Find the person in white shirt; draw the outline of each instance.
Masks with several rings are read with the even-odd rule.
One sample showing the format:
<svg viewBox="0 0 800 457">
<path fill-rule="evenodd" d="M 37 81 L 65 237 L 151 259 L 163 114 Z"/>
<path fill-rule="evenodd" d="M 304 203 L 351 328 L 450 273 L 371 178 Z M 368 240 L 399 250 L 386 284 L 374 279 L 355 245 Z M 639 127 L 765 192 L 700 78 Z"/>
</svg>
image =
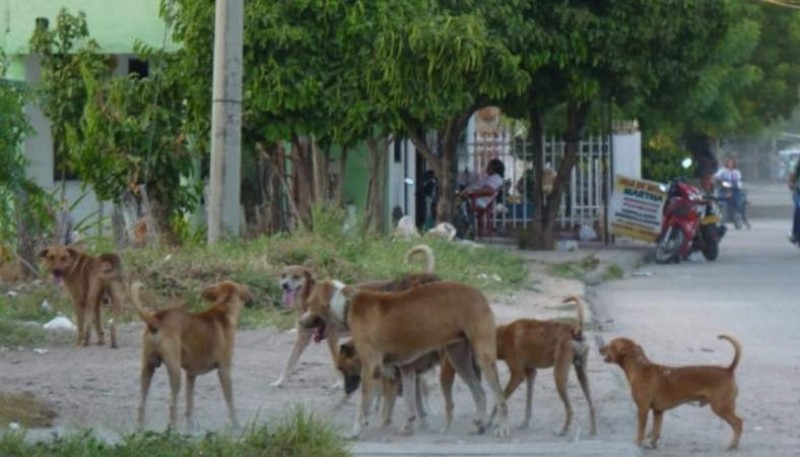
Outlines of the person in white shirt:
<svg viewBox="0 0 800 457">
<path fill-rule="evenodd" d="M 497 195 L 504 183 L 504 175 L 505 167 L 503 162 L 496 158 L 487 163 L 486 176 L 461 191 L 460 196 L 470 198 L 475 196 L 475 204 L 479 210 L 487 208 Z"/>
<path fill-rule="evenodd" d="M 724 167 L 718 170 L 715 175 L 715 179 L 720 182 L 727 181 L 731 183 L 734 188 L 738 189 L 742 187 L 742 174 L 735 166 L 735 160 L 732 158 L 727 158 L 724 163 Z"/>
</svg>

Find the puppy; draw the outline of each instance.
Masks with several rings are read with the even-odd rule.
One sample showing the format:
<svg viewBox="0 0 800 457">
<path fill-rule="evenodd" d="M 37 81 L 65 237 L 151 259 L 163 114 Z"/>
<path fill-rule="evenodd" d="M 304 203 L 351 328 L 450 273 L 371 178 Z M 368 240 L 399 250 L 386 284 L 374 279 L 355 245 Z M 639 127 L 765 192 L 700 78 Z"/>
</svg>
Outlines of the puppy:
<svg viewBox="0 0 800 457">
<path fill-rule="evenodd" d="M 86 321 L 93 317 L 99 346 L 104 344 L 104 335 L 102 321 L 102 299 L 109 296 L 112 310 L 112 317 L 109 321 L 111 344 L 111 348 L 117 348 L 116 323 L 122 313 L 123 303 L 124 277 L 121 259 L 117 254 L 105 253 L 98 256 L 92 256 L 84 253 L 72 246 L 50 246 L 40 251 L 39 256 L 58 284 L 63 282 L 73 301 L 77 323 L 77 345 L 89 346 L 91 330 Z"/>
<path fill-rule="evenodd" d="M 180 388 L 180 370 L 184 370 L 186 377 L 186 410 L 187 428 L 192 431 L 195 425 L 193 416 L 195 378 L 216 369 L 233 427 L 239 428 L 234 408 L 231 375 L 235 333 L 239 316 L 244 301 L 252 297 L 246 287 L 231 281 L 224 281 L 207 287 L 202 293 L 203 298 L 213 304 L 201 313 L 192 313 L 179 308 L 175 308 L 152 312 L 145 309 L 140 300 L 141 283 L 135 283 L 132 288 L 132 300 L 146 326 L 143 336 L 141 379 L 141 399 L 138 412 L 139 425 L 143 428 L 145 421 L 145 406 L 150 385 L 155 371 L 163 362 L 168 372 L 171 391 L 169 410 L 170 426 L 174 428 L 177 422 L 177 398 Z"/>
<path fill-rule="evenodd" d="M 291 354 L 284 369 L 278 379 L 269 385 L 273 387 L 280 387 L 294 369 L 300 357 L 313 338 L 317 342 L 321 341 L 321 335 L 315 336 L 313 331 L 299 324 L 299 319 L 308 309 L 309 296 L 317 283 L 310 269 L 300 266 L 288 266 L 283 269 L 279 283 L 283 294 L 282 304 L 286 307 L 293 307 L 297 314 L 298 321 L 296 325 L 297 337 Z M 436 278 L 432 275 L 435 264 L 435 259 L 432 249 L 426 245 L 419 245 L 410 249 L 405 255 L 406 263 L 415 255 L 424 255 L 426 262 L 426 273 L 418 275 L 409 275 L 396 281 L 377 281 L 359 284 L 360 287 L 372 290 L 402 290 L 408 288 L 410 284 L 419 284 L 427 278 Z M 336 364 L 337 347 L 341 329 L 331 328 L 326 338 L 333 363 Z M 388 285 L 392 289 L 385 289 Z"/>
<path fill-rule="evenodd" d="M 309 308 L 301 319 L 301 324 L 325 337 L 331 327 L 349 329 L 362 363 L 362 397 L 351 436 L 358 437 L 366 424 L 375 384 L 374 373 L 384 364 L 400 366 L 408 415 L 402 432 L 410 434 L 416 417 L 416 384 L 410 364 L 417 359 L 440 348 L 446 348 L 458 373 L 466 380 L 471 390 L 478 414 L 476 420 L 478 432 L 485 431 L 486 399 L 479 377 L 469 374 L 473 371 L 472 358 L 485 375 L 495 396 L 499 412 L 499 423 L 494 435 L 507 438 L 507 408 L 496 370 L 496 332 L 493 313 L 485 296 L 478 290 L 468 285 L 452 282 L 436 281 L 401 292 L 381 292 L 345 286 L 337 281 L 322 281 L 309 296 Z M 459 346 L 468 346 L 468 355 L 455 349 Z"/>
<path fill-rule="evenodd" d="M 734 347 L 734 357 L 729 367 L 707 366 L 670 367 L 656 364 L 647 359 L 642 347 L 629 338 L 615 338 L 599 350 L 605 362 L 617 364 L 622 368 L 629 383 L 632 395 L 637 407 L 638 421 L 636 444 L 642 446 L 649 410 L 653 411 L 653 426 L 650 445 L 655 448 L 660 435 L 664 411 L 688 402 L 698 401 L 701 405 L 710 404 L 712 411 L 728 423 L 733 430 L 734 435 L 728 449 L 737 449 L 742 434 L 743 420 L 735 414 L 735 402 L 738 390 L 734 377 L 734 373 L 740 359 L 741 345 L 734 337 L 720 334 L 718 338 L 728 340 Z"/>
<path fill-rule="evenodd" d="M 361 384 L 362 363 L 355 347 L 355 343 L 350 339 L 341 344 L 338 352 L 336 365 L 344 379 L 344 386 L 346 395 L 352 394 Z M 381 377 L 382 410 L 382 428 L 391 424 L 394 406 L 398 395 L 402 396 L 401 371 L 397 366 L 385 365 L 375 375 Z M 433 368 L 444 354 L 439 350 L 427 354 L 408 365 L 415 371 L 417 394 L 415 398 L 417 413 L 423 423 L 427 415 L 425 408 L 425 399 L 429 391 L 428 385 L 424 380 L 423 375 Z"/>
<path fill-rule="evenodd" d="M 509 398 L 524 380 L 526 381 L 526 400 L 525 417 L 520 427 L 527 430 L 531 418 L 533 389 L 537 369 L 553 368 L 556 388 L 565 408 L 566 418 L 559 435 L 565 435 L 569 428 L 573 416 L 573 412 L 567 394 L 567 380 L 571 366 L 574 368 L 589 408 L 590 426 L 590 435 L 596 435 L 595 411 L 591 398 L 586 368 L 588 357 L 588 344 L 585 340 L 583 332 L 584 313 L 581 301 L 576 296 L 569 296 L 562 303 L 574 302 L 577 306 L 577 321 L 575 325 L 554 321 L 544 321 L 533 319 L 520 319 L 497 328 L 497 359 L 505 361 L 509 369 L 510 377 L 504 391 L 505 397 Z M 441 377 L 443 389 L 450 390 L 452 385 L 453 369 L 449 364 L 443 364 Z M 447 422 L 451 422 L 453 405 L 448 399 L 452 395 L 445 395 Z"/>
</svg>

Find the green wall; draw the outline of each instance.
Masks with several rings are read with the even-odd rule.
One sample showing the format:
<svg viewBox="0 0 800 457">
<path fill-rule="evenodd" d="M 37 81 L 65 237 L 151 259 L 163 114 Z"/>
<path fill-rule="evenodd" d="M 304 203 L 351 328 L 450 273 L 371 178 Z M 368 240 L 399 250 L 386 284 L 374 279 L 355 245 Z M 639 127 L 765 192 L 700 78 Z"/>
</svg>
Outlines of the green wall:
<svg viewBox="0 0 800 457">
<path fill-rule="evenodd" d="M 28 42 L 33 32 L 36 17 L 45 17 L 49 19 L 52 28 L 60 8 L 66 8 L 70 14 L 76 14 L 80 11 L 86 13 L 90 34 L 100 45 L 104 52 L 115 54 L 131 53 L 133 44 L 137 39 L 151 46 L 161 46 L 164 39 L 165 23 L 158 15 L 160 0 L 0 0 L 0 44 L 7 54 L 26 54 L 28 50 Z M 171 47 L 168 39 L 167 48 Z"/>
</svg>

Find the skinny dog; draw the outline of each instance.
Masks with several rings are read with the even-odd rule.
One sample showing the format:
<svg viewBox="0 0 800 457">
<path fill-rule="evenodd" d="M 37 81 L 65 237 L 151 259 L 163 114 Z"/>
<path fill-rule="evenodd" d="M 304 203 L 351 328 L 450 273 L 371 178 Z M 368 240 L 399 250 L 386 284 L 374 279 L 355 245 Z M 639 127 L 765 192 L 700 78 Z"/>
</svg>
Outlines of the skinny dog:
<svg viewBox="0 0 800 457">
<path fill-rule="evenodd" d="M 343 375 L 346 396 L 357 390 L 361 383 L 362 364 L 353 341 L 349 339 L 341 344 L 337 358 L 337 368 Z M 382 387 L 381 391 L 382 397 L 382 428 L 391 424 L 394 406 L 398 395 L 402 395 L 401 371 L 397 366 L 386 365 L 381 368 L 379 375 L 382 381 Z M 429 353 L 412 362 L 408 368 L 415 370 L 417 394 L 415 399 L 417 414 L 424 425 L 427 414 L 424 404 L 424 398 L 427 394 L 428 387 L 421 375 L 432 369 L 444 355 L 441 350 Z"/>
<path fill-rule="evenodd" d="M 416 415 L 416 377 L 404 370 L 415 360 L 440 348 L 446 348 L 459 374 L 467 381 L 477 408 L 476 424 L 479 432 L 485 431 L 486 399 L 479 379 L 474 373 L 471 354 L 480 369 L 485 374 L 495 396 L 499 411 L 499 421 L 495 436 L 508 437 L 507 407 L 496 369 L 496 332 L 494 315 L 484 295 L 478 290 L 467 285 L 453 282 L 434 282 L 409 289 L 403 292 L 380 292 L 345 286 L 337 281 L 324 281 L 317 286 L 309 298 L 309 308 L 300 320 L 302 326 L 315 329 L 317 334 L 324 338 L 332 327 L 349 329 L 362 363 L 362 397 L 351 437 L 358 437 L 366 425 L 375 385 L 374 373 L 385 364 L 401 367 L 404 396 L 407 405 L 408 415 L 403 431 L 410 434 Z M 465 341 L 471 351 L 459 351 L 455 348 Z"/>
<path fill-rule="evenodd" d="M 294 369 L 300 357 L 313 338 L 319 343 L 320 338 L 315 338 L 312 330 L 300 325 L 299 319 L 308 309 L 308 303 L 309 297 L 316 284 L 314 276 L 310 269 L 300 266 L 286 266 L 281 275 L 280 284 L 283 294 L 283 306 L 288 307 L 294 307 L 298 320 L 296 324 L 297 337 L 291 354 L 284 369 L 278 379 L 269 385 L 273 387 L 280 387 Z M 381 290 L 391 285 L 392 289 L 386 290 L 400 290 L 408 288 L 408 284 L 424 282 L 423 275 L 410 275 L 398 281 L 376 281 L 362 284 L 358 286 L 373 290 Z M 409 250 L 406 254 L 406 261 L 418 254 L 423 254 L 426 259 L 426 273 L 432 278 L 436 277 L 432 275 L 435 264 L 434 252 L 427 245 L 418 245 Z M 332 360 L 335 366 L 338 350 L 338 344 L 340 329 L 331 328 L 327 338 L 328 345 Z M 403 285 L 402 281 L 408 283 Z"/>
<path fill-rule="evenodd" d="M 58 283 L 63 281 L 73 301 L 77 323 L 77 345 L 89 346 L 91 330 L 86 321 L 89 312 L 89 319 L 93 318 L 99 346 L 104 344 L 104 336 L 102 318 L 102 303 L 104 295 L 110 298 L 113 317 L 109 320 L 111 347 L 117 349 L 116 323 L 122 312 L 123 302 L 124 278 L 121 259 L 117 254 L 105 253 L 95 257 L 84 253 L 71 246 L 50 246 L 40 251 L 39 256 Z"/>
<path fill-rule="evenodd" d="M 133 302 L 146 326 L 143 335 L 143 344 L 141 378 L 141 398 L 138 414 L 139 425 L 143 428 L 145 421 L 145 407 L 148 393 L 154 372 L 163 362 L 168 371 L 171 393 L 169 408 L 170 426 L 174 428 L 177 422 L 177 398 L 180 388 L 181 368 L 186 372 L 186 417 L 188 430 L 194 429 L 193 411 L 194 407 L 194 388 L 196 377 L 216 369 L 233 427 L 238 428 L 233 399 L 231 373 L 235 333 L 243 301 L 251 298 L 250 292 L 243 286 L 231 281 L 224 281 L 205 288 L 201 296 L 213 305 L 201 313 L 191 313 L 179 308 L 175 308 L 152 312 L 145 309 L 140 300 L 141 283 L 134 283 L 132 290 Z"/>
<path fill-rule="evenodd" d="M 605 358 L 605 362 L 617 364 L 622 368 L 629 383 L 632 395 L 637 407 L 638 421 L 636 444 L 642 447 L 649 411 L 653 410 L 653 425 L 650 445 L 655 448 L 660 435 L 664 411 L 688 402 L 698 401 L 701 405 L 710 404 L 712 411 L 728 423 L 731 427 L 734 434 L 729 449 L 738 448 L 743 426 L 743 420 L 735 414 L 735 402 L 738 390 L 734 377 L 734 373 L 740 359 L 741 345 L 734 337 L 720 334 L 718 338 L 728 340 L 734 347 L 734 356 L 730 365 L 726 367 L 704 365 L 700 366 L 670 367 L 656 364 L 647 359 L 642 347 L 629 338 L 615 338 L 599 350 Z"/>
<path fill-rule="evenodd" d="M 588 357 L 588 346 L 583 335 L 583 323 L 584 315 L 581 301 L 576 296 L 569 296 L 562 303 L 574 302 L 577 306 L 577 325 L 558 322 L 532 319 L 519 319 L 497 328 L 497 359 L 505 361 L 511 375 L 504 391 L 505 397 L 509 398 L 522 382 L 526 379 L 526 402 L 525 417 L 520 428 L 527 429 L 531 420 L 533 388 L 537 369 L 553 368 L 556 388 L 565 408 L 566 418 L 559 435 L 564 435 L 568 430 L 573 416 L 573 412 L 567 394 L 567 380 L 571 366 L 573 366 L 589 408 L 590 424 L 590 435 L 596 435 L 595 411 L 591 397 L 586 369 Z M 453 403 L 451 394 L 454 372 L 450 363 L 443 363 L 441 376 L 444 395 L 447 421 L 448 427 L 452 418 Z"/>
</svg>

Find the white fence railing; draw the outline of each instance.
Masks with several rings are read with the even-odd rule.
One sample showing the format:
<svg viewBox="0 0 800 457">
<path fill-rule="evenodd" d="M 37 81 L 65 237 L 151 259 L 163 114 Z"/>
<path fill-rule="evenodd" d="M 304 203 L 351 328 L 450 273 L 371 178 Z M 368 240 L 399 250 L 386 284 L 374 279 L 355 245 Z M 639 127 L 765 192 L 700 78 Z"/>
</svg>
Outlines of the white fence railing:
<svg viewBox="0 0 800 457">
<path fill-rule="evenodd" d="M 502 204 L 496 205 L 495 227 L 512 230 L 526 227 L 532 223 L 536 209 L 532 203 L 533 153 L 530 142 L 517 139 L 505 134 L 484 136 L 477 135 L 463 146 L 459 155 L 459 183 L 467 184 L 483 176 L 488 161 L 497 158 L 505 163 L 505 185 L 500 199 Z M 571 173 L 568 188 L 562 193 L 557 223 L 561 230 L 571 230 L 587 225 L 594 227 L 603 223 L 607 192 L 611 181 L 611 136 L 589 136 L 580 142 L 577 162 Z M 544 184 L 547 188 L 548 180 L 552 179 L 564 155 L 565 141 L 552 137 L 547 137 L 542 139 L 545 168 Z"/>
</svg>

